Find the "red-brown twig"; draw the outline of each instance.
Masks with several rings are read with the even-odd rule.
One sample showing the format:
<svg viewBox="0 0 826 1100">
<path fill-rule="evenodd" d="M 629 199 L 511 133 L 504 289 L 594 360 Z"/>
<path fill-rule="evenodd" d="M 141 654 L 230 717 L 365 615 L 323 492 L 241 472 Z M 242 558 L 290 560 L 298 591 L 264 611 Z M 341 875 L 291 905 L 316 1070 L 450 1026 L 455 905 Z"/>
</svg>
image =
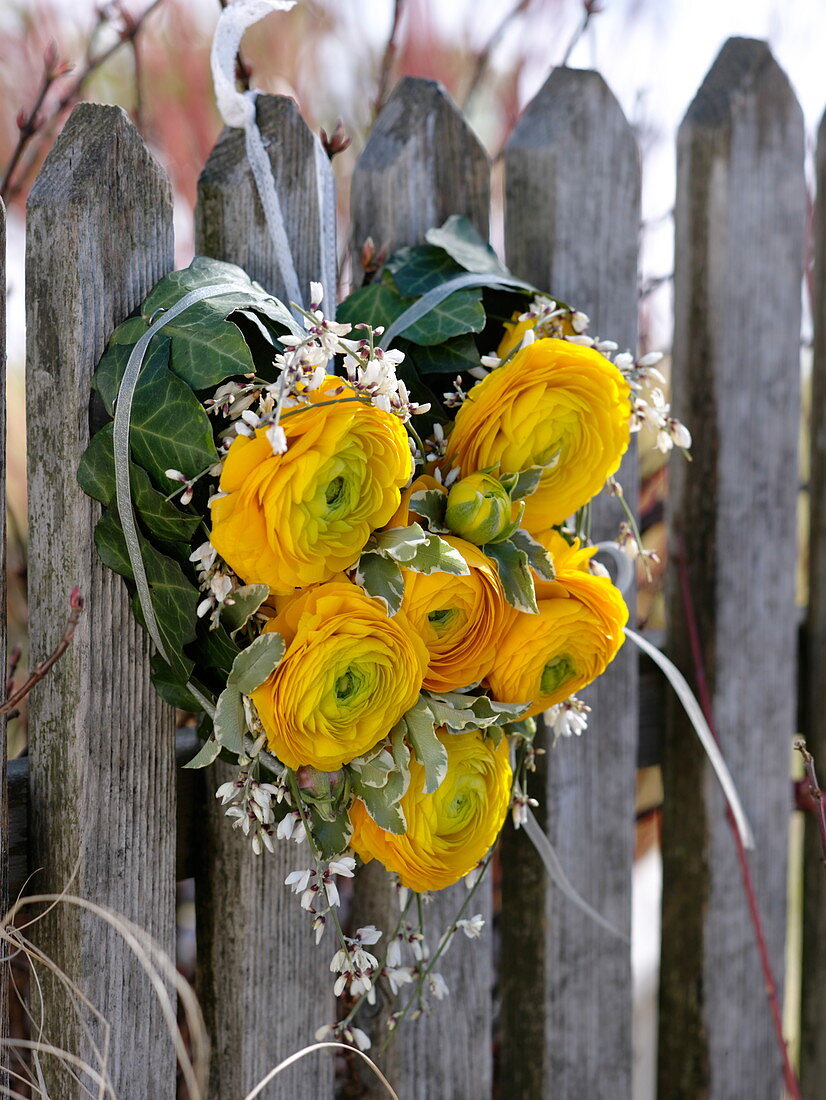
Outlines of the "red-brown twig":
<svg viewBox="0 0 826 1100">
<path fill-rule="evenodd" d="M 778 1049 L 781 1057 L 786 1089 L 791 1100 L 802 1100 L 799 1083 L 790 1059 L 783 1031 L 783 1025 L 776 980 L 772 968 L 747 853 L 730 807 L 726 807 L 727 819 L 734 839 L 743 885 L 756 942 Z M 711 695 L 705 670 L 705 666 L 682 538 L 678 534 L 676 559 L 682 602 L 695 676 L 698 699 L 709 727 L 716 741 L 719 740 L 714 722 Z"/>
<path fill-rule="evenodd" d="M 794 747 L 802 756 L 807 779 L 807 783 L 805 792 L 818 819 L 822 857 L 822 861 L 826 867 L 826 804 L 816 774 L 814 757 L 808 750 L 805 738 L 799 737 L 794 740 Z"/>
<path fill-rule="evenodd" d="M 22 646 L 18 643 L 13 646 L 9 656 L 7 674 L 5 688 L 5 696 L 7 697 L 13 689 L 15 676 L 22 654 Z"/>
<path fill-rule="evenodd" d="M 462 102 L 463 107 L 466 107 L 476 91 L 490 62 L 491 56 L 494 50 L 512 22 L 527 9 L 532 0 L 519 0 L 516 4 L 503 18 L 494 30 L 486 43 L 476 55 L 473 72 Z"/>
<path fill-rule="evenodd" d="M 598 0 L 583 0 L 583 18 L 569 42 L 564 55 L 560 64 L 562 67 L 566 66 L 575 47 L 585 33 L 589 25 L 592 18 L 603 10 Z"/>
<path fill-rule="evenodd" d="M 76 587 L 70 594 L 70 611 L 63 636 L 53 652 L 43 661 L 38 663 L 30 673 L 27 679 L 18 689 L 8 696 L 0 706 L 0 716 L 6 716 L 12 712 L 23 699 L 30 693 L 34 686 L 44 678 L 69 647 L 73 639 L 76 627 L 80 619 L 84 606 L 84 600 Z"/>
<path fill-rule="evenodd" d="M 404 4 L 404 0 L 394 0 L 394 7 L 392 24 L 382 60 L 374 108 L 374 118 L 378 115 L 387 100 L 390 78 L 397 49 L 396 38 Z"/>
<path fill-rule="evenodd" d="M 46 50 L 44 75 L 34 106 L 27 114 L 22 110 L 18 117 L 18 140 L 0 184 L 0 196 L 8 202 L 19 194 L 29 173 L 34 166 L 35 160 L 30 157 L 23 172 L 13 178 L 25 150 L 32 141 L 45 135 L 59 118 L 80 96 L 85 85 L 92 75 L 126 44 L 133 44 L 148 17 L 164 0 L 153 0 L 139 16 L 128 15 L 120 4 L 116 8 L 123 24 L 116 41 L 98 54 L 92 54 L 91 43 L 100 27 L 111 17 L 103 10 L 92 33 L 84 65 L 45 117 L 40 114 L 45 99 L 55 81 L 71 72 L 74 66 L 58 61 L 56 47 L 51 46 Z"/>
</svg>

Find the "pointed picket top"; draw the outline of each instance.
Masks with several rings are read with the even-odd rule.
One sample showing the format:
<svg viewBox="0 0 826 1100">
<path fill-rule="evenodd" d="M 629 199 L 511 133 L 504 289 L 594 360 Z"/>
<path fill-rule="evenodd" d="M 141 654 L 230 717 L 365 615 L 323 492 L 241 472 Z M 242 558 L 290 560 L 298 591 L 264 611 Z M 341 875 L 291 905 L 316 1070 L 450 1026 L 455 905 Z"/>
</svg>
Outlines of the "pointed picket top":
<svg viewBox="0 0 826 1100">
<path fill-rule="evenodd" d="M 508 142 L 505 153 L 506 191 L 506 259 L 512 269 L 582 309 L 591 317 L 593 330 L 630 348 L 635 338 L 636 249 L 629 246 L 629 233 L 636 235 L 639 218 L 640 167 L 634 134 L 613 93 L 598 72 L 557 67 L 527 107 Z M 597 233 L 605 250 L 597 264 L 593 263 L 593 239 Z M 603 227 L 614 227 L 617 232 L 603 232 Z"/>
<path fill-rule="evenodd" d="M 802 112 L 786 74 L 777 62 L 765 41 L 741 37 L 732 37 L 725 42 L 687 111 L 680 129 L 691 127 L 718 128 L 737 117 L 744 110 L 754 111 L 760 131 L 773 124 L 785 127 L 789 122 L 788 112 L 798 115 L 802 124 Z"/>
<path fill-rule="evenodd" d="M 786 77 L 764 42 L 733 38 L 723 46 L 679 129 L 675 213 L 674 323 L 672 405 L 694 433 L 693 463 L 672 460 L 668 476 L 672 543 L 671 561 L 684 560 L 686 573 L 667 584 L 667 649 L 690 679 L 700 675 L 688 638 L 689 616 L 695 617 L 720 746 L 735 780 L 757 842 L 749 862 L 769 960 L 782 992 L 785 943 L 789 749 L 797 724 L 797 615 L 795 609 L 801 290 L 805 223 L 804 130 L 801 111 Z M 783 1081 L 755 936 L 721 796 L 684 715 L 672 707 L 665 727 L 663 759 L 663 924 L 658 1052 L 659 1095 L 675 1097 L 778 1096 Z"/>
<path fill-rule="evenodd" d="M 379 116 L 353 171 L 351 206 L 354 248 L 357 256 L 366 238 L 371 236 L 377 248 L 386 247 L 390 253 L 399 247 L 420 242 L 428 229 L 442 224 L 450 214 L 467 215 L 484 237 L 488 236 L 490 197 L 490 161 L 485 149 L 446 90 L 437 82 L 406 76 L 396 87 Z M 404 219 L 397 218 L 399 203 L 404 207 Z"/>
<path fill-rule="evenodd" d="M 261 95 L 256 99 L 258 124 L 269 158 L 301 292 L 307 297 L 311 280 L 323 282 L 328 303 L 335 301 L 335 183 L 329 158 L 301 115 L 293 98 Z M 283 298 L 286 292 L 279 275 L 272 243 L 247 156 L 243 130 L 226 127 L 221 133 L 199 178 L 195 221 L 197 250 L 204 255 L 235 263 L 276 295 Z"/>
</svg>

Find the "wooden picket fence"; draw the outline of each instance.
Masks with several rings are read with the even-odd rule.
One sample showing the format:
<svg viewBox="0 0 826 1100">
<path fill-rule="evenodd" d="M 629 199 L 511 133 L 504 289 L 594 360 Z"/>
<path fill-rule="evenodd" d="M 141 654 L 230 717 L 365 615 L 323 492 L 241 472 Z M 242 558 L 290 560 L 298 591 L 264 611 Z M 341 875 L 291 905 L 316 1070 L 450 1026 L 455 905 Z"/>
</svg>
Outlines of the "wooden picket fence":
<svg viewBox="0 0 826 1100">
<path fill-rule="evenodd" d="M 31 696 L 29 756 L 10 765 L 9 829 L 0 830 L 6 896 L 15 896 L 29 871 L 28 892 L 70 890 L 128 916 L 175 954 L 175 879 L 196 878 L 198 990 L 212 1042 L 210 1097 L 238 1100 L 280 1059 L 312 1041 L 315 1028 L 335 1019 L 328 950 L 315 949 L 306 916 L 282 884 L 296 857 L 288 844 L 271 857 L 255 858 L 225 822 L 212 794 L 224 772 L 182 773 L 176 765 L 174 712 L 156 697 L 148 678 L 149 641 L 131 617 L 125 585 L 98 561 L 91 536 L 100 509 L 76 485 L 75 469 L 100 412 L 89 400 L 90 377 L 110 332 L 174 264 L 170 183 L 120 108 L 83 104 L 74 110 L 30 193 L 27 230 L 30 650 L 33 661 L 45 657 L 61 634 L 69 588 L 78 583 L 88 604 L 71 649 Z M 801 283 L 806 216 L 803 121 L 794 93 L 764 43 L 734 38 L 723 48 L 680 126 L 676 218 L 674 406 L 694 432 L 694 461 L 672 463 L 668 650 L 695 683 L 678 564 L 685 560 L 718 732 L 757 838 L 751 866 L 771 964 L 783 988 L 791 744 L 797 729 L 797 539 Z M 444 964 L 451 1000 L 406 1028 L 380 1059 L 402 1100 L 629 1099 L 632 1088 L 632 983 L 629 945 L 597 926 L 549 885 L 528 839 L 507 829 L 501 848 L 501 907 L 479 943 L 457 938 Z M 662 715 L 664 885 L 659 1038 L 659 1095 L 664 1100 L 780 1097 L 780 1062 L 731 832 L 710 769 L 678 707 Z M 556 69 L 517 124 L 504 154 L 506 260 L 514 272 L 586 310 L 596 332 L 632 349 L 636 343 L 640 169 L 634 136 L 608 86 L 593 72 Z M 630 936 L 640 659 L 629 644 L 587 698 L 593 708 L 588 735 L 561 744 L 542 759 L 539 814 L 576 890 L 614 925 Z M 413 244 L 450 214 L 465 214 L 488 235 L 491 167 L 488 155 L 441 87 L 408 77 L 395 89 L 356 165 L 352 186 L 352 253 L 370 235 L 379 247 Z M 119 1100 L 174 1097 L 176 1059 L 156 1000 L 123 942 L 92 916 L 59 909 L 30 930 L 33 937 L 78 984 L 112 1026 L 107 1062 Z M 805 733 L 826 769 L 826 130 L 819 143 L 808 626 Z M 277 295 L 283 290 L 238 131 L 223 133 L 201 175 L 196 222 L 198 251 L 241 265 Z M 320 220 L 333 216 L 333 181 L 315 185 L 320 147 L 290 100 L 261 96 L 257 106 L 303 286 L 318 275 Z M 801 1073 L 807 1100 L 826 1089 L 826 885 L 813 822 L 807 823 Z M 323 1052 L 286 1071 L 264 1096 L 316 1100 L 333 1096 L 333 1058 Z M 43 988 L 50 1040 L 87 1057 L 91 1040 L 53 981 Z M 387 927 L 392 898 L 384 877 L 371 866 L 355 882 L 354 917 Z M 79 1084 L 46 1059 L 50 1096 L 80 1096 Z M 621 516 L 615 499 L 598 505 L 597 536 L 610 538 Z M 629 502 L 636 503 L 636 456 L 630 453 L 620 474 Z M 460 884 L 432 902 L 433 922 L 452 911 Z M 489 883 L 478 904 L 490 922 L 495 900 Z M 364 1073 L 364 1097 L 383 1095 Z"/>
</svg>

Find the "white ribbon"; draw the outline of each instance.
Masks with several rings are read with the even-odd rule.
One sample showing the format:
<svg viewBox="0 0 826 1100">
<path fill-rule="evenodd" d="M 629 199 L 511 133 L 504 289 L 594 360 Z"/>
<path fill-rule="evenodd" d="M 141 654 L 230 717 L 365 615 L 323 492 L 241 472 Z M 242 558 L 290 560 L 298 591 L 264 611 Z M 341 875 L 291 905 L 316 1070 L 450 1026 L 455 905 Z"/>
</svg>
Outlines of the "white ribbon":
<svg viewBox="0 0 826 1100">
<path fill-rule="evenodd" d="M 271 239 L 275 250 L 276 260 L 289 302 L 304 308 L 304 301 L 286 231 L 271 164 L 256 121 L 255 99 L 259 93 L 254 90 L 244 93 L 237 90 L 235 76 L 236 58 L 242 37 L 248 28 L 271 13 L 290 11 L 298 0 L 238 0 L 221 11 L 211 49 L 211 64 L 216 101 L 223 120 L 228 126 L 244 129 L 247 155 Z M 318 203 L 321 278 L 328 302 L 335 301 L 335 237 L 331 219 L 334 215 L 334 205 L 328 201 L 329 193 L 326 176 L 327 166 L 322 151 L 317 148 L 315 165 Z"/>
<path fill-rule="evenodd" d="M 152 602 L 149 584 L 143 560 L 131 496 L 130 469 L 130 441 L 131 413 L 134 395 L 149 343 L 157 332 L 186 309 L 197 302 L 224 294 L 238 294 L 238 283 L 225 283 L 198 288 L 190 292 L 154 319 L 132 349 L 118 392 L 115 410 L 113 433 L 116 497 L 116 503 L 140 604 L 147 630 L 160 656 L 169 664 L 169 660 L 159 629 Z M 215 706 L 191 682 L 186 687 L 210 716 L 214 716 Z"/>
</svg>

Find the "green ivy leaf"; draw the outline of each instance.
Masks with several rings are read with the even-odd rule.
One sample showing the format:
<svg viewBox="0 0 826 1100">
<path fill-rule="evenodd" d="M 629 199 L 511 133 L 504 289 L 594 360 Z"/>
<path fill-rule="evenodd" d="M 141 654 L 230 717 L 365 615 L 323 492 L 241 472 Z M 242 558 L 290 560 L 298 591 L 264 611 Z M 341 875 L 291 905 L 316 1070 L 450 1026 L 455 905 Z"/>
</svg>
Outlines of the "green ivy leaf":
<svg viewBox="0 0 826 1100">
<path fill-rule="evenodd" d="M 464 333 L 432 346 L 412 344 L 408 353 L 413 360 L 420 374 L 448 375 L 452 377 L 480 366 L 480 355 L 473 336 L 468 333 Z M 406 342 L 403 349 L 407 351 L 408 346 Z M 405 333 L 405 337 L 409 340 L 409 333 Z"/>
<path fill-rule="evenodd" d="M 177 506 L 152 486 L 148 474 L 140 467 L 130 462 L 130 475 L 132 499 L 136 510 L 150 532 L 159 540 L 190 542 L 200 522 L 200 517 L 182 512 Z M 116 498 L 113 441 L 113 424 L 105 424 L 95 435 L 81 458 L 77 474 L 78 483 L 87 495 L 107 506 L 111 505 Z"/>
<path fill-rule="evenodd" d="M 485 325 L 486 317 L 482 302 L 482 290 L 470 288 L 456 291 L 432 308 L 422 317 L 399 333 L 407 340 L 419 345 L 441 345 L 450 338 L 470 332 L 481 332 Z"/>
<path fill-rule="evenodd" d="M 484 553 L 497 563 L 499 575 L 507 601 L 518 610 L 529 613 L 538 613 L 534 585 L 527 554 L 510 540 L 502 542 L 489 543 L 482 547 Z"/>
<path fill-rule="evenodd" d="M 179 709 L 196 713 L 201 711 L 202 706 L 190 693 L 183 682 L 177 677 L 169 665 L 159 654 L 155 652 L 150 659 L 151 679 L 156 691 L 164 701 Z"/>
<path fill-rule="evenodd" d="M 163 328 L 163 333 L 171 342 L 170 370 L 195 390 L 202 390 L 216 386 L 229 377 L 251 373 L 255 370 L 252 356 L 239 328 L 229 321 L 223 320 L 211 310 L 208 299 L 192 305 Z"/>
<path fill-rule="evenodd" d="M 362 323 L 370 325 L 375 328 L 381 326 L 387 328 L 413 301 L 402 298 L 395 286 L 390 281 L 380 281 L 361 288 L 355 291 L 339 304 L 336 313 L 336 321 L 343 323 L 355 324 Z"/>
<path fill-rule="evenodd" d="M 194 476 L 218 460 L 212 433 L 212 426 L 203 407 L 188 385 L 158 362 L 154 361 L 145 364 L 134 395 L 130 436 L 131 450 L 135 461 L 146 470 L 158 486 L 165 487 L 169 484 L 164 472 L 169 468 L 177 469 L 187 477 Z"/>
<path fill-rule="evenodd" d="M 404 579 L 399 564 L 373 551 L 361 554 L 355 576 L 356 583 L 361 586 L 368 595 L 381 601 L 385 606 L 389 617 L 394 616 L 400 609 L 404 592 Z"/>
<path fill-rule="evenodd" d="M 240 648 L 235 642 L 221 623 L 216 627 L 210 627 L 204 619 L 198 621 L 198 635 L 194 645 L 190 647 L 190 652 L 200 667 L 214 669 L 224 681 L 229 677 L 235 660 L 239 654 Z"/>
<path fill-rule="evenodd" d="M 242 693 L 248 695 L 261 685 L 274 670 L 282 658 L 286 649 L 285 639 L 278 633 L 270 632 L 258 637 L 236 657 L 227 684 Z"/>
<path fill-rule="evenodd" d="M 555 568 L 551 557 L 547 550 L 524 529 L 518 529 L 511 534 L 511 542 L 520 550 L 526 554 L 530 566 L 541 579 L 552 582 L 555 578 Z"/>
<path fill-rule="evenodd" d="M 242 754 L 244 749 L 244 737 L 247 731 L 247 727 L 242 696 L 236 687 L 228 686 L 218 697 L 215 714 L 213 720 L 215 737 L 221 748 L 237 754 Z"/>
<path fill-rule="evenodd" d="M 159 632 L 174 673 L 178 680 L 185 683 L 193 665 L 183 654 L 184 646 L 195 639 L 196 631 L 196 610 L 199 594 L 176 561 L 162 553 L 139 534 L 141 552 Z M 95 529 L 94 540 L 102 561 L 112 570 L 130 580 L 134 579 L 120 522 L 114 508 L 105 510 Z M 132 601 L 136 618 L 144 626 L 143 616 L 136 594 Z"/>
<path fill-rule="evenodd" d="M 504 265 L 488 242 L 481 236 L 466 216 L 451 215 L 440 228 L 432 228 L 425 235 L 427 242 L 442 249 L 459 265 L 467 271 L 482 273 L 510 274 L 508 268 Z"/>
<path fill-rule="evenodd" d="M 114 416 L 114 408 L 121 381 L 134 345 L 145 332 L 147 327 L 141 317 L 129 319 L 117 328 L 111 336 L 106 350 L 100 360 L 93 376 L 93 386 L 99 394 L 110 416 Z M 164 366 L 168 365 L 170 352 L 169 341 L 162 329 L 151 341 L 144 356 L 143 371 L 158 363 Z"/>
<path fill-rule="evenodd" d="M 446 775 L 448 763 L 447 751 L 435 732 L 435 724 L 434 717 L 424 697 L 420 696 L 419 700 L 403 717 L 408 739 L 415 754 L 425 773 L 424 793 L 432 793 L 437 790 Z"/>
<path fill-rule="evenodd" d="M 385 270 L 390 272 L 401 295 L 412 298 L 419 297 L 457 275 L 463 274 L 464 270 L 443 248 L 430 244 L 400 249 L 390 258 L 385 266 Z"/>
<path fill-rule="evenodd" d="M 268 585 L 258 584 L 239 587 L 231 596 L 232 603 L 224 603 L 220 613 L 220 620 L 232 636 L 244 626 L 259 609 L 269 595 Z"/>
</svg>

